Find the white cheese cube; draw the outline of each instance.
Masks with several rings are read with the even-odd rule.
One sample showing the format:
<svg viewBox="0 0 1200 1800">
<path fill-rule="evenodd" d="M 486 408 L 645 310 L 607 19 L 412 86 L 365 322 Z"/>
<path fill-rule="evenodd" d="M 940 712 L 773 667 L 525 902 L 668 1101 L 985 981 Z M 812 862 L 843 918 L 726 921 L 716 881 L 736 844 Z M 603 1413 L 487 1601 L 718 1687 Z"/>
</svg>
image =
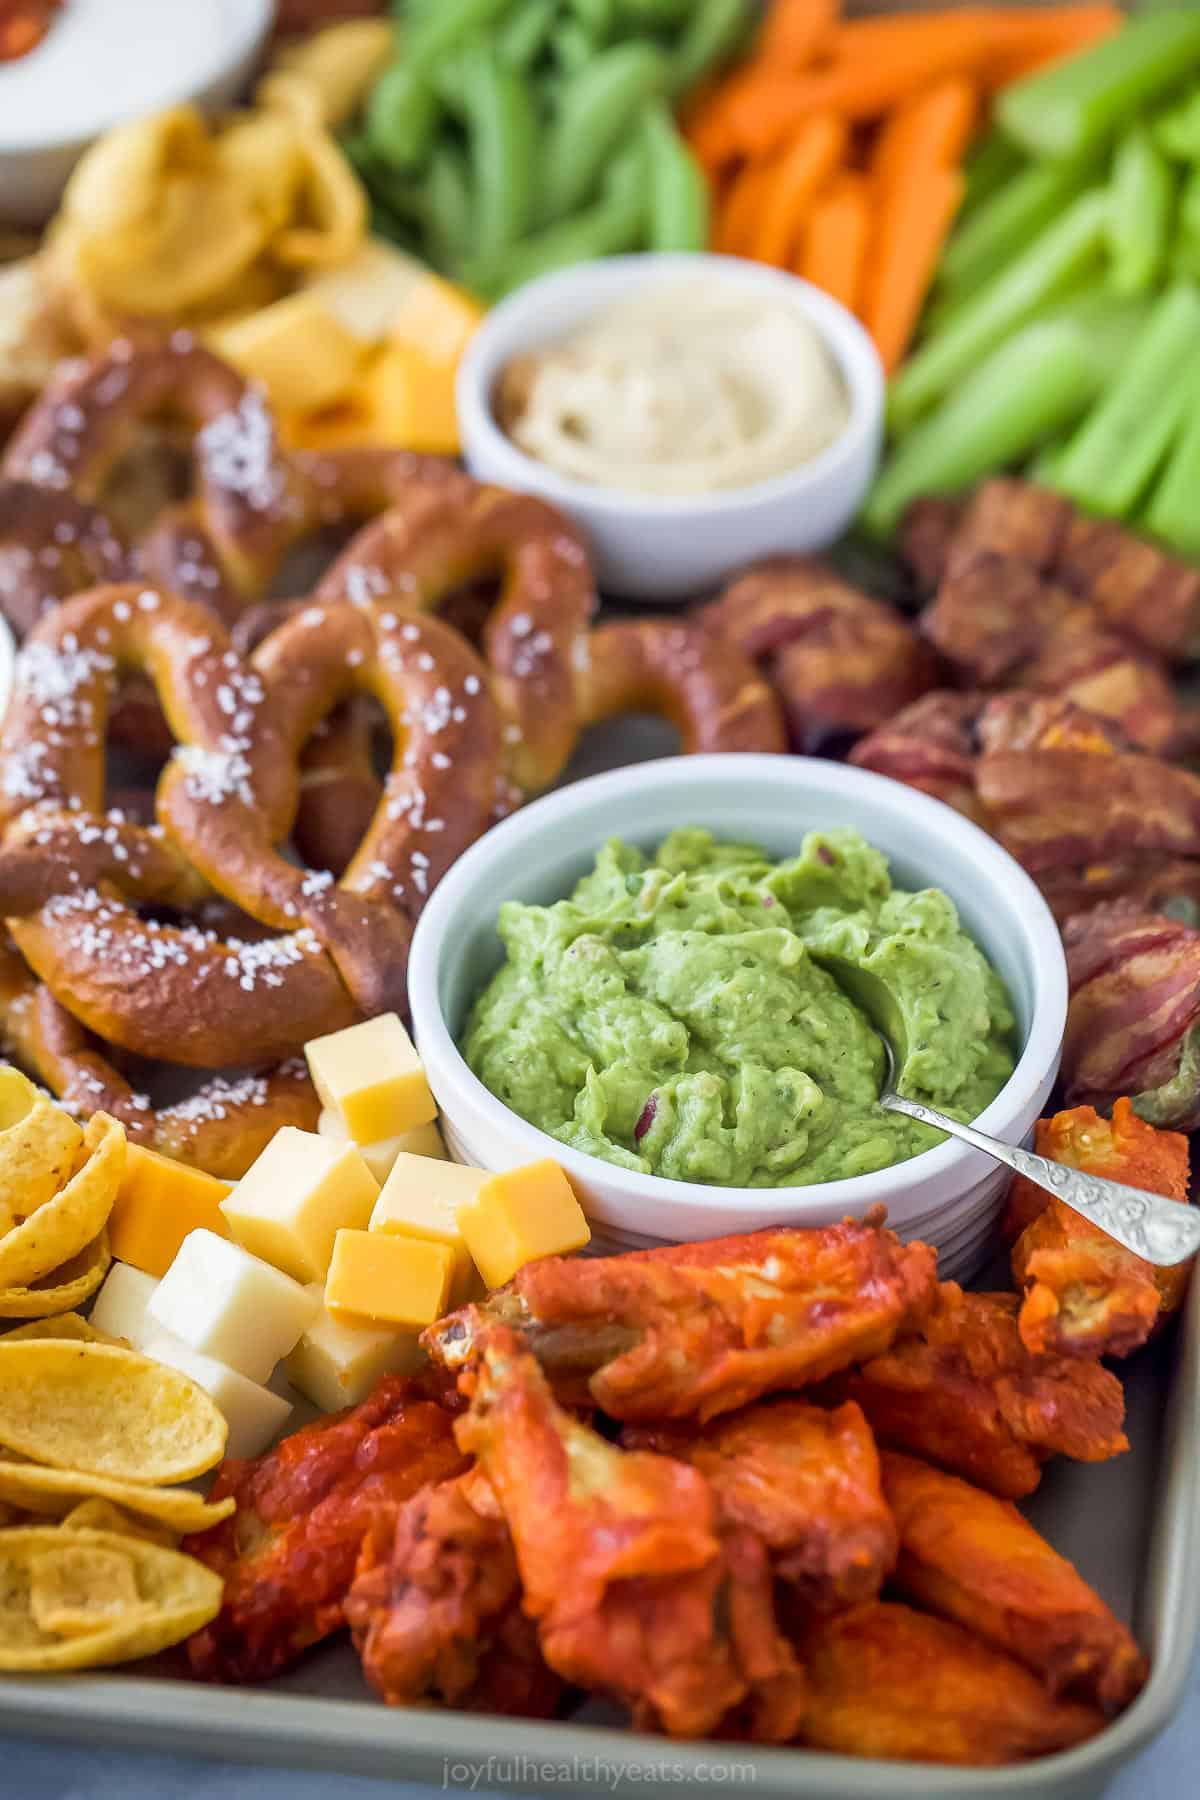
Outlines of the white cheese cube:
<svg viewBox="0 0 1200 1800">
<path fill-rule="evenodd" d="M 289 1126 L 279 1129 L 230 1194 L 219 1205 L 234 1240 L 302 1284 L 322 1280 L 327 1272 L 337 1231 L 343 1227 L 364 1229 L 378 1193 L 378 1185 L 355 1146 L 349 1143 L 339 1146 L 316 1134 Z"/>
<path fill-rule="evenodd" d="M 363 1401 L 381 1377 L 387 1374 L 412 1372 L 423 1360 L 416 1331 L 346 1326 L 334 1320 L 323 1305 L 323 1288 L 319 1283 L 310 1290 L 322 1308 L 283 1365 L 290 1384 L 325 1412 L 332 1412 Z"/>
<path fill-rule="evenodd" d="M 209 1394 L 226 1419 L 229 1431 L 225 1454 L 229 1457 L 250 1458 L 260 1455 L 281 1432 L 293 1410 L 291 1403 L 221 1362 L 196 1351 L 169 1332 L 159 1330 L 148 1335 L 140 1349 L 145 1356 L 179 1370 Z"/>
<path fill-rule="evenodd" d="M 317 1301 L 304 1287 L 239 1246 L 203 1229 L 189 1233 L 149 1303 L 148 1316 L 158 1325 L 204 1355 L 226 1364 L 253 1382 L 265 1382 L 279 1360 L 291 1350 L 316 1313 Z"/>
<path fill-rule="evenodd" d="M 158 1329 L 146 1317 L 149 1304 L 159 1284 L 155 1277 L 124 1263 L 114 1262 L 98 1292 L 91 1311 L 91 1323 L 99 1330 L 127 1341 L 134 1349 L 139 1349 L 148 1331 Z"/>
<path fill-rule="evenodd" d="M 386 1180 L 398 1156 L 407 1153 L 445 1161 L 448 1156 L 437 1122 L 429 1122 L 402 1133 L 358 1146 L 359 1153 L 381 1186 Z M 352 1143 L 348 1130 L 336 1112 L 323 1108 L 318 1119 L 318 1133 L 333 1143 Z"/>
</svg>

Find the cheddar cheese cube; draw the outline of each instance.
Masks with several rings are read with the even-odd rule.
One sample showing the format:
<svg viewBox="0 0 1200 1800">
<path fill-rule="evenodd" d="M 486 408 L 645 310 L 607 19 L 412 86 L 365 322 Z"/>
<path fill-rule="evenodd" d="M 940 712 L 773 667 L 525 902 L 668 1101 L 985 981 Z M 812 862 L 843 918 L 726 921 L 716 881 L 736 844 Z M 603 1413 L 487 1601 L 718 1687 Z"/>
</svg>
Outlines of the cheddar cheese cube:
<svg viewBox="0 0 1200 1800">
<path fill-rule="evenodd" d="M 368 1326 L 349 1326 L 336 1321 L 324 1305 L 324 1289 L 319 1284 L 311 1290 L 321 1309 L 283 1365 L 289 1383 L 326 1413 L 361 1403 L 383 1375 L 412 1372 L 423 1360 L 416 1330 Z"/>
<path fill-rule="evenodd" d="M 146 1336 L 140 1348 L 142 1355 L 181 1371 L 209 1394 L 226 1419 L 229 1433 L 225 1453 L 228 1457 L 251 1458 L 260 1455 L 282 1431 L 293 1410 L 292 1403 L 212 1357 L 199 1353 L 168 1331 L 158 1330 Z"/>
<path fill-rule="evenodd" d="M 375 1231 L 341 1230 L 337 1236 L 324 1294 L 326 1308 L 337 1323 L 350 1326 L 386 1325 L 418 1331 L 444 1314 L 454 1274 L 454 1253 L 448 1245 Z"/>
<path fill-rule="evenodd" d="M 123 1175 L 108 1226 L 113 1257 L 158 1278 L 164 1275 L 189 1232 L 202 1228 L 227 1238 L 230 1230 L 219 1208 L 231 1190 L 230 1185 L 128 1140 Z"/>
<path fill-rule="evenodd" d="M 316 1300 L 303 1286 L 238 1245 L 199 1229 L 188 1236 L 146 1308 L 149 1320 L 204 1355 L 226 1364 L 254 1383 L 266 1382 L 276 1365 L 294 1346 L 316 1313 Z"/>
<path fill-rule="evenodd" d="M 370 1215 L 369 1229 L 448 1245 L 454 1254 L 455 1270 L 448 1304 L 453 1307 L 463 1303 L 470 1295 L 474 1284 L 475 1266 L 458 1222 L 457 1208 L 475 1196 L 480 1185 L 489 1179 L 488 1172 L 445 1161 L 437 1161 L 411 1153 L 400 1153 Z"/>
<path fill-rule="evenodd" d="M 235 1242 L 303 1284 L 323 1280 L 327 1271 L 337 1230 L 344 1227 L 366 1228 L 380 1186 L 353 1144 L 336 1145 L 319 1135 L 291 1127 L 281 1127 L 220 1207 Z"/>
<path fill-rule="evenodd" d="M 126 1341 L 135 1349 L 140 1349 L 148 1332 L 157 1328 L 147 1321 L 147 1310 L 159 1281 L 152 1275 L 120 1261 L 114 1261 L 97 1294 L 91 1310 L 90 1322 L 98 1330 Z"/>
<path fill-rule="evenodd" d="M 504 1285 L 527 1262 L 549 1255 L 565 1254 L 583 1247 L 590 1239 L 590 1228 L 564 1172 L 553 1160 L 545 1159 L 488 1177 L 472 1197 L 457 1206 L 456 1220 L 476 1265 L 490 1289 Z"/>
<path fill-rule="evenodd" d="M 447 1152 L 437 1123 L 430 1122 L 403 1133 L 357 1146 L 359 1153 L 381 1187 L 400 1153 L 407 1152 L 427 1158 L 446 1160 Z M 323 1108 L 318 1119 L 318 1133 L 333 1143 L 350 1143 L 349 1133 L 337 1113 Z"/>
<path fill-rule="evenodd" d="M 367 360 L 361 340 L 345 327 L 317 294 L 308 289 L 282 298 L 210 333 L 211 348 L 251 379 L 262 384 L 273 406 L 304 412 L 334 405 L 352 390 Z"/>
<path fill-rule="evenodd" d="M 389 1013 L 311 1041 L 305 1048 L 309 1069 L 323 1106 L 338 1114 L 355 1144 L 369 1144 L 433 1121 L 437 1110 L 423 1067 L 408 1034 L 396 1013 Z"/>
</svg>

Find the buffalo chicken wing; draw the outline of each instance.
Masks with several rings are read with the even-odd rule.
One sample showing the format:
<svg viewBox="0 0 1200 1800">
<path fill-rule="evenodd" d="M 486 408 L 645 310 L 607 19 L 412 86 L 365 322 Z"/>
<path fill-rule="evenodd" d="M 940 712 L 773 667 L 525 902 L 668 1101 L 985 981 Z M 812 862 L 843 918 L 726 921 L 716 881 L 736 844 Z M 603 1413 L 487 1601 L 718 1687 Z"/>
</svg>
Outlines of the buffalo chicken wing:
<svg viewBox="0 0 1200 1800">
<path fill-rule="evenodd" d="M 900 1550 L 894 1583 L 918 1604 L 953 1620 L 1026 1665 L 1046 1683 L 1051 1693 L 1086 1700 L 1111 1714 L 1128 1704 L 1143 1685 L 1147 1665 L 1132 1636 L 1065 1558 L 1056 1553 L 1011 1504 L 913 1458 L 887 1451 L 882 1456 L 884 1489 L 899 1532 Z"/>
<path fill-rule="evenodd" d="M 476 1340 L 473 1368 L 462 1378 L 473 1404 L 457 1428 L 461 1446 L 474 1453 L 501 1506 L 512 1535 L 527 1613 L 537 1621 L 544 1660 L 565 1680 L 627 1703 L 637 1724 L 680 1735 L 697 1736 L 723 1725 L 754 1738 L 783 1742 L 793 1735 L 804 1703 L 804 1678 L 775 1622 L 769 1569 L 761 1546 L 747 1534 L 722 1535 L 716 1501 L 701 1473 L 683 1462 L 647 1451 L 623 1451 L 558 1405 L 536 1360 L 507 1328 L 492 1325 Z"/>
<path fill-rule="evenodd" d="M 820 1612 L 834 1611 L 876 1596 L 896 1557 L 896 1529 L 881 1490 L 879 1452 L 861 1411 L 853 1402 L 829 1411 L 796 1399 L 780 1399 L 722 1417 L 692 1432 L 685 1428 L 626 1428 L 621 1441 L 687 1459 L 709 1481 L 724 1521 L 755 1535 L 767 1549 L 775 1575 L 793 1587 L 804 1605 Z"/>
<path fill-rule="evenodd" d="M 1031 1352 L 1086 1356 L 1125 1355 L 1142 1345 L 1162 1319 L 1181 1305 L 1190 1277 L 1190 1262 L 1163 1268 L 1150 1264 L 1122 1246 L 1079 1213 L 1019 1176 L 1007 1202 L 1009 1230 L 1018 1234 L 1012 1252 L 1013 1281 L 1025 1292 L 1019 1320 L 1022 1339 Z M 1189 1187 L 1189 1144 L 1184 1134 L 1157 1130 L 1137 1116 L 1128 1097 L 1117 1099 L 1110 1122 L 1085 1105 L 1037 1122 L 1037 1153 L 1053 1160 L 1187 1203 Z"/>
<path fill-rule="evenodd" d="M 392 1376 L 383 1380 L 363 1404 L 320 1420 L 289 1437 L 255 1462 L 228 1460 L 218 1473 L 211 1498 L 235 1497 L 237 1511 L 211 1530 L 185 1540 L 185 1548 L 223 1578 L 224 1596 L 220 1614 L 189 1640 L 188 1655 L 194 1675 L 239 1683 L 267 1679 L 344 1624 L 344 1606 L 363 1539 L 428 1482 L 441 1480 L 463 1469 L 465 1458 L 455 1445 L 451 1412 L 425 1398 L 417 1383 Z"/>
<path fill-rule="evenodd" d="M 461 1367 L 475 1357 L 477 1335 L 495 1321 L 523 1335 L 567 1403 L 593 1403 L 616 1420 L 656 1422 L 693 1417 L 704 1420 L 782 1388 L 799 1388 L 885 1350 L 900 1331 L 917 1325 L 934 1296 L 935 1251 L 922 1243 L 903 1245 L 875 1219 L 818 1229 L 781 1229 L 637 1252 L 610 1258 L 545 1258 L 528 1264 L 482 1307 L 468 1307 L 431 1327 L 423 1342 L 446 1367 Z"/>
<path fill-rule="evenodd" d="M 1037 1488 L 1042 1464 L 1056 1452 L 1087 1462 L 1105 1460 L 1129 1448 L 1123 1432 L 1124 1395 L 1118 1378 L 1098 1363 L 1075 1358 L 1032 1355 L 1020 1340 L 1018 1295 L 965 1293 L 954 1283 L 940 1286 L 937 1303 L 920 1328 L 898 1340 L 889 1350 L 827 1383 L 827 1397 L 858 1402 L 880 1443 L 921 1455 L 1006 1498 L 1019 1498 Z"/>
<path fill-rule="evenodd" d="M 809 1745 L 850 1755 L 962 1765 L 995 1765 L 1016 1762 L 1070 1747 L 1096 1734 L 1104 1725 L 1104 1714 L 1082 1703 L 1053 1698 L 1026 1668 L 956 1625 L 897 1604 L 875 1602 L 810 1623 L 797 1640 L 810 1682 L 811 1698 L 801 1735 Z"/>
</svg>

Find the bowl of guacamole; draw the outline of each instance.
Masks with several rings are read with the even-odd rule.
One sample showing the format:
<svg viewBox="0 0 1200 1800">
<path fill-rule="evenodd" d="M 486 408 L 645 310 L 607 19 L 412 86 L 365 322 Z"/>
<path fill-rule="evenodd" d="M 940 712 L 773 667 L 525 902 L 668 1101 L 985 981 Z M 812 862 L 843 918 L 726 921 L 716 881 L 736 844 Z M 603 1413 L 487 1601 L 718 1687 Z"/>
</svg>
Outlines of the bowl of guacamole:
<svg viewBox="0 0 1200 1800">
<path fill-rule="evenodd" d="M 812 757 L 748 755 L 666 757 L 583 779 L 525 807 L 474 844 L 437 885 L 415 929 L 408 976 L 414 1032 L 454 1158 L 493 1170 L 552 1156 L 570 1177 L 602 1249 L 696 1239 L 784 1223 L 822 1225 L 884 1203 L 894 1228 L 940 1245 L 947 1275 L 969 1271 L 989 1242 L 1008 1176 L 981 1153 L 877 1107 L 885 1060 L 879 1024 L 898 1048 L 900 1088 L 1014 1143 L 1028 1140 L 1054 1085 L 1066 1014 L 1066 969 L 1058 930 L 1038 889 L 1001 846 L 948 806 L 884 777 Z"/>
<path fill-rule="evenodd" d="M 796 855 L 776 861 L 758 845 L 719 841 L 710 830 L 684 826 L 648 853 L 611 837 L 569 895 L 546 906 L 506 900 L 496 920 L 506 959 L 472 1006 L 460 1047 L 474 1074 L 508 1107 L 560 1143 L 638 1174 L 739 1187 L 791 1187 L 868 1175 L 907 1159 L 943 1140 L 942 1134 L 876 1105 L 886 1067 L 875 1008 L 884 1006 L 904 1057 L 897 1070 L 898 1090 L 968 1121 L 982 1113 L 1013 1074 L 1015 1015 L 1002 979 L 963 928 L 953 901 L 936 887 L 912 892 L 892 884 L 887 858 L 850 826 L 806 834 Z"/>
</svg>

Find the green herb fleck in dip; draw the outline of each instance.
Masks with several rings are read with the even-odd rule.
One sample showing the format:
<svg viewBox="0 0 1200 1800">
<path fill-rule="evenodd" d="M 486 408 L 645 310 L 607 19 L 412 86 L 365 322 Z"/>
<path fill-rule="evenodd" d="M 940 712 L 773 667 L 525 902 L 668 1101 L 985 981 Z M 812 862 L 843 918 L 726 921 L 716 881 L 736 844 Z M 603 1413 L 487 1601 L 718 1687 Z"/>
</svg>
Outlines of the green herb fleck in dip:
<svg viewBox="0 0 1200 1800">
<path fill-rule="evenodd" d="M 799 856 L 774 864 L 755 846 L 720 843 L 700 829 L 673 832 L 651 859 L 612 839 L 570 897 L 546 907 L 506 902 L 497 922 L 508 958 L 472 1008 L 464 1043 L 465 1058 L 484 1084 L 516 1113 L 566 1144 L 628 1169 L 686 1181 L 748 1186 L 780 1186 L 840 1179 L 886 1168 L 940 1142 L 943 1134 L 877 1107 L 885 1056 L 875 1027 L 852 993 L 880 996 L 903 1033 L 899 1091 L 969 1121 L 989 1104 L 1012 1073 L 1013 1012 L 1001 979 L 961 927 L 952 901 L 936 888 L 914 893 L 892 888 L 886 858 L 850 829 L 807 834 Z"/>
</svg>

